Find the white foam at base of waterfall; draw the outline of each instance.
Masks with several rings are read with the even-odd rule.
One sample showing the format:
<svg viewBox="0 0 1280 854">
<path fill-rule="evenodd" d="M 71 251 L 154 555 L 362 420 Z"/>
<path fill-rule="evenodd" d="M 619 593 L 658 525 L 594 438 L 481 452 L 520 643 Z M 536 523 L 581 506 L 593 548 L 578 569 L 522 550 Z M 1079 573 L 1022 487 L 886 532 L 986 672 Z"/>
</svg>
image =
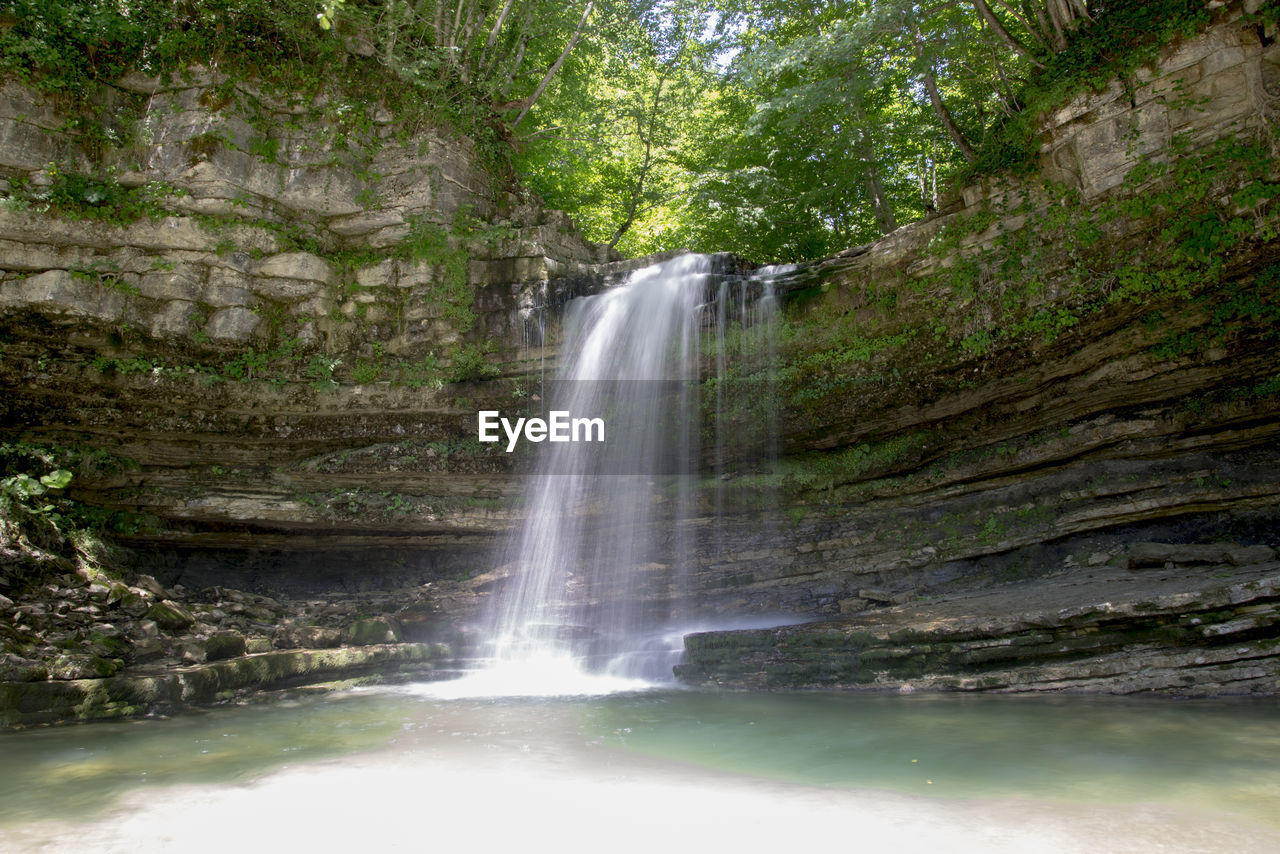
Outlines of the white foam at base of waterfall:
<svg viewBox="0 0 1280 854">
<path fill-rule="evenodd" d="M 567 653 L 548 651 L 518 659 L 503 660 L 452 680 L 413 684 L 409 690 L 416 695 L 441 699 L 500 697 L 562 697 L 595 696 L 650 690 L 660 685 L 649 680 L 589 672 L 583 668 L 580 661 Z"/>
</svg>

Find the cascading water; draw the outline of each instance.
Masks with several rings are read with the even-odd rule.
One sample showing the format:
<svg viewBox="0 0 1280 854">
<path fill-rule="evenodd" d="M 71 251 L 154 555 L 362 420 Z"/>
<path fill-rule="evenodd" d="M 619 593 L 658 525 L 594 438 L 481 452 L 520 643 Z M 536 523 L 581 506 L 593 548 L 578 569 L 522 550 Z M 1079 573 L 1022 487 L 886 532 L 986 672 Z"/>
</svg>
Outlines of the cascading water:
<svg viewBox="0 0 1280 854">
<path fill-rule="evenodd" d="M 493 646 L 489 667 L 473 677 L 467 690 L 491 693 L 581 693 L 670 681 L 687 615 L 680 613 L 684 583 L 697 546 L 683 521 L 693 517 L 701 446 L 700 345 L 704 327 L 723 339 L 730 304 L 744 326 L 756 323 L 770 311 L 746 306 L 763 289 L 739 277 L 737 289 L 712 283 L 713 257 L 690 254 L 634 272 L 625 284 L 569 303 L 565 310 L 559 372 L 545 392 L 546 410 L 605 420 L 606 440 L 598 445 L 576 442 L 544 443 L 527 493 L 523 526 L 508 544 L 503 561 L 511 575 L 495 595 L 486 630 Z"/>
</svg>

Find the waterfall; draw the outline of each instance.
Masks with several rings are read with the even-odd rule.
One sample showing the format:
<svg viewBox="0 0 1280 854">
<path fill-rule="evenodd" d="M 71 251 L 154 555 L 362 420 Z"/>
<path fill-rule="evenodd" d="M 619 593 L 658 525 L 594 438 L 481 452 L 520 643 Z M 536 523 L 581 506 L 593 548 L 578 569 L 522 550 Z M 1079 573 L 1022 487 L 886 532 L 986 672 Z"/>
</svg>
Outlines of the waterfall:
<svg viewBox="0 0 1280 854">
<path fill-rule="evenodd" d="M 751 297 L 769 289 L 744 277 L 714 275 L 714 257 L 689 254 L 633 272 L 625 283 L 589 297 L 574 299 L 564 308 L 558 372 L 542 394 L 546 410 L 605 421 L 605 442 L 541 443 L 536 469 L 526 489 L 523 523 L 507 544 L 501 561 L 509 575 L 493 595 L 485 632 L 492 645 L 489 667 L 477 677 L 489 679 L 493 693 L 574 693 L 642 683 L 616 680 L 671 681 L 688 615 L 681 612 L 684 585 L 700 545 L 719 549 L 715 539 L 696 542 L 686 521 L 696 516 L 704 428 L 699 381 L 724 370 L 726 329 L 762 324 L 773 302 Z M 703 333 L 712 337 L 714 353 L 703 358 Z M 718 457 L 715 473 L 721 473 L 723 447 L 712 437 Z"/>
</svg>

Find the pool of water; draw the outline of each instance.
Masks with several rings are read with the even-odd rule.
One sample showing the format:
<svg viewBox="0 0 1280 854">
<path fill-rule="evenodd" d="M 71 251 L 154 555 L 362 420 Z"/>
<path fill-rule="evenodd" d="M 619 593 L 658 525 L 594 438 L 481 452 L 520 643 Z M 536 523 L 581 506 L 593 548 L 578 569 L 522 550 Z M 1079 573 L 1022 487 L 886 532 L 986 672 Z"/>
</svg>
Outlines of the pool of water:
<svg viewBox="0 0 1280 854">
<path fill-rule="evenodd" d="M 99 724 L 0 734 L 0 851 L 424 850 L 446 844 L 470 851 L 551 846 L 560 851 L 653 851 L 661 847 L 769 850 L 818 843 L 871 851 L 1280 851 L 1280 707 L 1275 703 L 930 695 L 726 694 L 663 690 L 586 697 L 442 698 L 439 685 L 361 690 L 272 704 L 210 710 L 172 719 Z"/>
</svg>

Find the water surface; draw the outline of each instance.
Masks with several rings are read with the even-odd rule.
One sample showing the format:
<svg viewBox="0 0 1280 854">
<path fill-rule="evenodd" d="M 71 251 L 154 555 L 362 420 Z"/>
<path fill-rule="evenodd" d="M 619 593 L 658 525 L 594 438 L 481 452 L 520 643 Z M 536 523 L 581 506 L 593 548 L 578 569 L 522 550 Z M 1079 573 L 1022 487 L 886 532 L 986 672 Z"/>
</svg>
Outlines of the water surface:
<svg viewBox="0 0 1280 854">
<path fill-rule="evenodd" d="M 1280 851 L 1280 720 L 1275 703 L 1017 697 L 718 694 L 651 690 L 603 697 L 439 698 L 439 686 L 404 686 L 198 713 L 178 718 L 48 729 L 0 735 L 0 849 L 7 851 L 216 851 L 377 849 L 418 850 L 449 843 L 469 850 L 550 845 L 561 851 L 651 851 L 664 847 L 760 850 L 833 843 L 867 851 Z"/>
</svg>

